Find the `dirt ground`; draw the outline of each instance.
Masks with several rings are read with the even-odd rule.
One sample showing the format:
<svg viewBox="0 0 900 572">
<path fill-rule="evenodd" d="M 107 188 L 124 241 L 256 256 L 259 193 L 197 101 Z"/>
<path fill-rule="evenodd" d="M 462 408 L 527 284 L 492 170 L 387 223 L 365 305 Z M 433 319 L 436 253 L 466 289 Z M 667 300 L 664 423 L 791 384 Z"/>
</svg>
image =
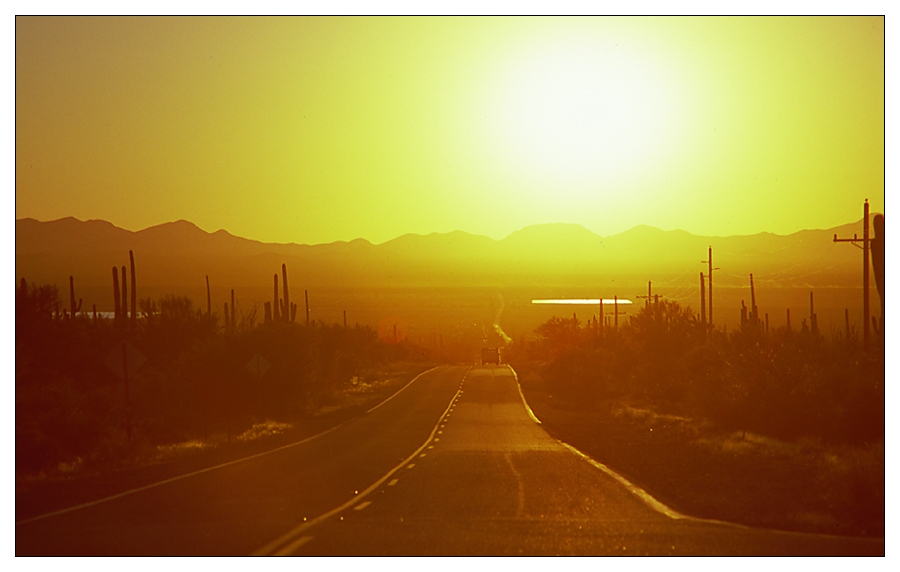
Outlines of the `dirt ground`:
<svg viewBox="0 0 900 572">
<path fill-rule="evenodd" d="M 520 366 L 517 370 L 526 400 L 549 433 L 608 466 L 672 508 L 684 514 L 764 528 L 845 535 L 884 537 L 884 443 L 865 448 L 828 445 L 812 441 L 788 443 L 749 433 L 726 433 L 717 431 L 709 422 L 662 414 L 625 402 L 606 402 L 589 408 L 555 398 L 535 366 Z"/>
<path fill-rule="evenodd" d="M 302 419 L 286 420 L 262 420 L 229 436 L 219 434 L 178 443 L 162 444 L 135 452 L 131 458 L 119 460 L 115 465 L 72 467 L 61 466 L 51 474 L 29 475 L 16 475 L 16 521 L 22 520 L 108 496 L 256 454 L 306 438 L 351 420 L 391 395 L 432 365 L 421 363 L 402 363 L 389 366 L 348 388 L 328 403 L 320 406 L 315 414 Z"/>
</svg>

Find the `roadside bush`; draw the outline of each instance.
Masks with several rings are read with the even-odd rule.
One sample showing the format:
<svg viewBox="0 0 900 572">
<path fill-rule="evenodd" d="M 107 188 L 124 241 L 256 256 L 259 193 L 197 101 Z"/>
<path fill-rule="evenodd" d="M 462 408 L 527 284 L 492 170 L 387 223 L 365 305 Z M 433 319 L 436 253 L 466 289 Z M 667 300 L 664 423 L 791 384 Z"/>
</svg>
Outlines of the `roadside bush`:
<svg viewBox="0 0 900 572">
<path fill-rule="evenodd" d="M 599 400 L 606 399 L 618 394 L 618 387 L 611 382 L 614 378 L 613 373 L 616 368 L 616 354 L 602 348 L 572 349 L 550 362 L 543 373 L 545 378 L 550 380 L 555 394 L 564 399 L 594 404 Z"/>
<path fill-rule="evenodd" d="M 159 300 L 141 300 L 143 314 L 134 326 L 81 316 L 64 318 L 55 314 L 58 302 L 55 288 L 21 286 L 16 297 L 16 471 L 23 472 L 49 471 L 76 461 L 110 463 L 132 454 L 136 449 L 197 438 L 238 428 L 266 418 L 289 419 L 310 414 L 367 370 L 378 367 L 409 349 L 388 348 L 371 328 L 272 322 L 257 325 L 244 321 L 237 328 L 219 328 L 217 317 L 196 309 L 189 298 L 169 295 Z M 106 364 L 110 351 L 125 339 L 147 358 L 144 365 L 127 380 L 130 407 L 126 408 L 126 386 Z M 257 377 L 248 366 L 256 354 L 261 356 L 270 368 Z M 131 452 L 126 437 L 126 414 L 129 410 L 132 430 Z"/>
<path fill-rule="evenodd" d="M 872 444 L 884 439 L 884 358 L 875 351 L 865 355 L 859 348 L 836 340 L 830 342 L 805 330 L 798 333 L 781 330 L 769 334 L 750 330 L 725 335 L 718 331 L 705 334 L 689 309 L 670 301 L 642 308 L 619 332 L 600 337 L 589 328 L 580 328 L 577 321 L 554 318 L 535 330 L 542 336 L 536 355 L 552 355 L 544 371 L 561 397 L 592 408 L 598 399 L 625 397 L 675 414 L 706 418 L 727 431 L 750 431 L 784 440 L 796 440 L 804 437 L 819 438 L 835 443 Z"/>
</svg>

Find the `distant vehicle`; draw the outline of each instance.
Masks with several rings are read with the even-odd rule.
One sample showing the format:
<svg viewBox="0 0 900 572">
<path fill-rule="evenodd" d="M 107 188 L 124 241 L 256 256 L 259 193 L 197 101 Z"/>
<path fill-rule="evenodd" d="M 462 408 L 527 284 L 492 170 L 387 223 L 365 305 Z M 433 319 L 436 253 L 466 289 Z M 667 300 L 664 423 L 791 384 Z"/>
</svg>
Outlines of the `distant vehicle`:
<svg viewBox="0 0 900 572">
<path fill-rule="evenodd" d="M 500 365 L 500 355 L 499 348 L 493 347 L 495 348 L 482 348 L 481 353 L 481 359 L 483 365 L 490 363 Z"/>
</svg>

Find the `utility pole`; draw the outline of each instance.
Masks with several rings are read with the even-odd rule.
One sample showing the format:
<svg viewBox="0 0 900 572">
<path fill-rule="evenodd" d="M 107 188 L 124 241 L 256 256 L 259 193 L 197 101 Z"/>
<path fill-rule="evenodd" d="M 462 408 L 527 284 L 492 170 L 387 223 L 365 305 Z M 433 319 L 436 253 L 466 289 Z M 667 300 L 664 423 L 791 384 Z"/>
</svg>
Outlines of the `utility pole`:
<svg viewBox="0 0 900 572">
<path fill-rule="evenodd" d="M 853 239 L 838 239 L 837 235 L 834 236 L 834 242 L 849 242 L 863 249 L 863 342 L 864 350 L 868 350 L 869 340 L 869 284 L 869 253 L 870 249 L 869 226 L 869 206 L 867 198 L 864 204 L 863 233 L 863 238 L 859 239 L 855 233 Z"/>
<path fill-rule="evenodd" d="M 638 295 L 635 297 L 640 298 L 644 298 L 646 299 L 645 304 L 646 307 L 649 307 L 651 299 L 652 299 L 652 282 L 648 280 L 648 292 L 647 296 Z"/>
<path fill-rule="evenodd" d="M 708 275 L 709 293 L 708 300 L 709 305 L 708 318 L 708 322 L 711 329 L 713 325 L 713 270 L 717 270 L 720 268 L 713 268 L 712 248 L 710 245 L 709 250 L 708 261 L 701 261 L 701 263 L 708 263 Z"/>
</svg>

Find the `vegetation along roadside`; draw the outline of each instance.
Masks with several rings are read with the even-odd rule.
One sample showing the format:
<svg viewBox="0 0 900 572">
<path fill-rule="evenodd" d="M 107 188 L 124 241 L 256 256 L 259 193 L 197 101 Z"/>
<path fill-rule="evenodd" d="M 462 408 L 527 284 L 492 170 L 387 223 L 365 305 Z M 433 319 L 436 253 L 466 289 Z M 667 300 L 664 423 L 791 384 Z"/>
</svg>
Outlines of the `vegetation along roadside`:
<svg viewBox="0 0 900 572">
<path fill-rule="evenodd" d="M 540 337 L 529 346 L 510 353 L 526 399 L 548 432 L 605 464 L 674 509 L 685 514 L 765 528 L 846 535 L 884 537 L 884 346 L 864 352 L 858 339 L 838 337 L 830 341 L 808 329 L 767 332 L 750 326 L 729 334 L 708 331 L 674 301 L 656 306 L 649 305 L 619 331 L 601 330 L 596 323 L 582 325 L 575 319 L 553 318 L 536 330 Z"/>
</svg>

